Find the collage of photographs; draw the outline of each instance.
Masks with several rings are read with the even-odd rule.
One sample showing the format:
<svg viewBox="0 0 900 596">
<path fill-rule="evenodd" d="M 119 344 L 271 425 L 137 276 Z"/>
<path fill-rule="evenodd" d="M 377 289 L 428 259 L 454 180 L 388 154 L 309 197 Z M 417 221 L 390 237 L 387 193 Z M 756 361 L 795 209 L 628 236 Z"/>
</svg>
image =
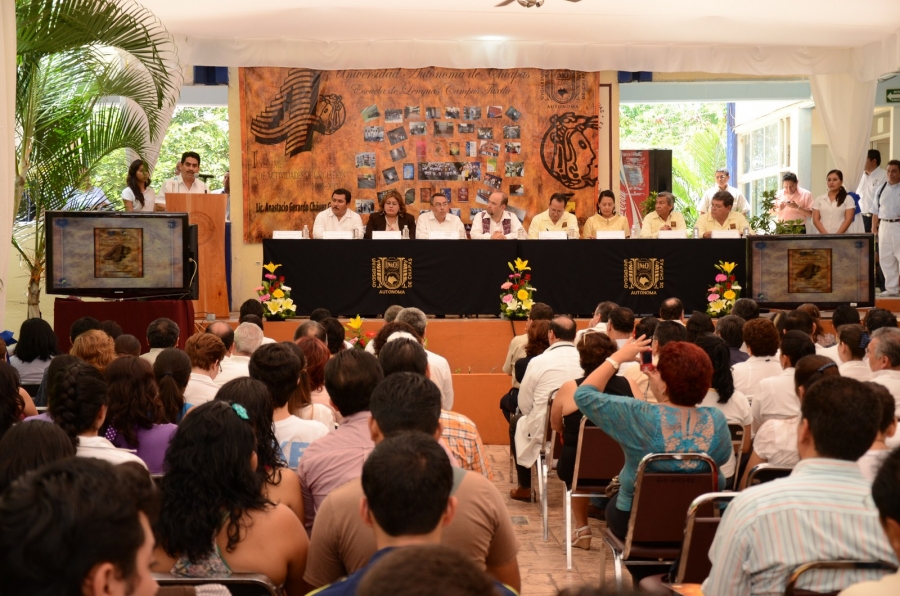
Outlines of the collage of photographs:
<svg viewBox="0 0 900 596">
<path fill-rule="evenodd" d="M 401 192 L 407 205 L 415 205 L 417 196 L 425 212 L 432 194 L 442 192 L 451 204 L 451 212 L 468 222 L 486 205 L 491 192 L 501 190 L 512 196 L 524 196 L 523 178 L 525 171 L 522 149 L 521 112 L 513 106 L 407 106 L 383 107 L 373 104 L 362 110 L 364 151 L 356 153 L 357 188 L 361 190 L 375 190 L 378 201 L 363 193 L 355 200 L 356 212 L 365 215 L 375 211 L 382 195 L 393 188 Z M 415 161 L 410 161 L 412 150 L 411 141 L 415 143 Z M 435 183 L 466 183 L 451 187 Z M 476 206 L 468 207 L 471 196 Z"/>
</svg>

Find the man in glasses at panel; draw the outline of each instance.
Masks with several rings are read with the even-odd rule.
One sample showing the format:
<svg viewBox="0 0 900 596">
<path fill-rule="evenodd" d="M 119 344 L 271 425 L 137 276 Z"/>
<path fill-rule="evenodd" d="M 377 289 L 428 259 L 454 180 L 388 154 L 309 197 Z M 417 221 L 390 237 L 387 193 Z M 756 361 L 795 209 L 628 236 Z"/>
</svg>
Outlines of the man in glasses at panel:
<svg viewBox="0 0 900 596">
<path fill-rule="evenodd" d="M 449 232 L 453 234 L 453 238 L 465 239 L 465 228 L 459 217 L 449 213 L 449 200 L 444 194 L 439 192 L 433 194 L 431 198 L 431 210 L 420 215 L 416 223 L 416 239 L 428 239 L 431 232 Z"/>
<path fill-rule="evenodd" d="M 716 185 L 706 191 L 701 199 L 698 209 L 701 215 L 710 211 L 712 198 L 717 192 L 726 191 L 735 199 L 732 206 L 732 211 L 739 212 L 743 214 L 746 218 L 750 218 L 750 210 L 748 202 L 740 191 L 735 187 L 729 185 L 730 177 L 730 172 L 726 169 L 722 168 L 717 170 L 715 174 L 715 179 Z"/>
</svg>

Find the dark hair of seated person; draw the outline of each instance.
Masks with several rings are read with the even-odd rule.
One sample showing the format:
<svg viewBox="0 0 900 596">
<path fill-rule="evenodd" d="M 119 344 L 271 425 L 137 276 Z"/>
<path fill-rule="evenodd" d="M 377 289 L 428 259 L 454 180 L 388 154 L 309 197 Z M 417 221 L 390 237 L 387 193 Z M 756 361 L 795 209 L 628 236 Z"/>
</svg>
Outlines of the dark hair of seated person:
<svg viewBox="0 0 900 596">
<path fill-rule="evenodd" d="M 377 356 L 383 348 L 389 338 L 393 333 L 402 331 L 410 334 L 418 339 L 418 335 L 413 327 L 407 323 L 400 322 L 395 320 L 389 323 L 384 324 L 373 340 L 374 353 Z"/>
<path fill-rule="evenodd" d="M 295 341 L 304 336 L 313 336 L 320 340 L 324 343 L 326 339 L 326 333 L 324 327 L 316 321 L 308 320 L 303 323 L 296 328 L 293 339 Z"/>
<path fill-rule="evenodd" d="M 864 324 L 870 335 L 876 330 L 883 327 L 897 327 L 898 325 L 896 316 L 891 311 L 881 308 L 873 308 L 866 313 Z"/>
<path fill-rule="evenodd" d="M 378 360 L 382 368 L 385 378 L 395 373 L 402 372 L 409 372 L 421 375 L 426 374 L 428 364 L 426 351 L 416 340 L 401 337 L 386 343 L 378 355 Z"/>
<path fill-rule="evenodd" d="M 716 324 L 716 332 L 726 343 L 727 347 L 737 349 L 741 347 L 743 343 L 743 328 L 745 321 L 741 318 L 734 315 L 726 315 L 718 320 Z"/>
<path fill-rule="evenodd" d="M 11 365 L 0 359 L 0 438 L 4 435 L 10 428 L 20 420 L 25 407 L 25 402 L 19 392 L 20 383 L 18 371 Z"/>
<path fill-rule="evenodd" d="M 695 344 L 687 342 L 671 342 L 660 349 L 658 362 L 656 367 L 662 380 L 666 383 L 668 397 L 674 404 L 682 406 L 695 406 L 702 402 L 710 387 L 712 382 L 713 369 L 711 361 L 705 352 Z"/>
<path fill-rule="evenodd" d="M 730 351 L 726 343 L 721 337 L 711 334 L 702 334 L 695 342 L 708 356 L 713 367 L 712 386 L 719 395 L 718 403 L 728 403 L 735 391 L 730 361 Z"/>
<path fill-rule="evenodd" d="M 361 350 L 343 350 L 331 358 L 325 366 L 325 386 L 331 400 L 343 417 L 369 410 L 369 402 L 371 395 L 375 388 L 383 379 L 383 373 L 377 358 L 370 354 Z"/>
<path fill-rule="evenodd" d="M 78 362 L 59 371 L 50 390 L 48 411 L 54 422 L 66 432 L 73 444 L 77 448 L 79 435 L 91 429 L 95 423 L 102 408 L 108 404 L 107 385 L 101 373 L 94 367 L 83 362 Z"/>
<path fill-rule="evenodd" d="M 152 522 L 156 511 L 155 494 L 148 474 L 128 465 L 115 466 L 108 462 L 92 458 L 70 457 L 51 463 L 13 483 L 0 500 L 0 575 L 2 579 L 2 594 L 41 595 L 81 594 L 93 571 L 101 564 L 112 564 L 114 575 L 128 585 L 138 581 L 137 554 L 147 538 L 141 523 L 141 512 Z M 28 422 L 35 425 L 46 423 Z"/>
<path fill-rule="evenodd" d="M 390 537 L 419 536 L 431 533 L 438 525 L 446 510 L 453 482 L 453 471 L 446 453 L 433 437 L 421 432 L 411 431 L 399 433 L 384 439 L 376 446 L 363 465 L 361 481 L 368 508 L 379 527 Z"/>
<path fill-rule="evenodd" d="M 270 343 L 261 346 L 253 352 L 249 362 L 249 376 L 263 383 L 269 390 L 274 407 L 279 408 L 284 406 L 296 389 L 303 366 L 300 360 L 290 347 L 281 343 Z"/>
<path fill-rule="evenodd" d="M 617 344 L 608 337 L 605 333 L 595 332 L 588 332 L 583 334 L 576 346 L 579 356 L 580 364 L 585 375 L 589 375 L 617 350 Z"/>
<path fill-rule="evenodd" d="M 686 334 L 686 341 L 691 342 L 695 342 L 697 338 L 704 333 L 714 333 L 715 328 L 709 316 L 702 312 L 694 311 L 685 324 Z"/>
<path fill-rule="evenodd" d="M 641 320 L 636 324 L 634 334 L 636 338 L 643 336 L 651 340 L 655 335 L 657 328 L 661 322 L 658 318 L 652 316 L 641 318 Z M 680 327 L 684 328 L 680 323 L 676 323 Z"/>
<path fill-rule="evenodd" d="M 326 332 L 326 344 L 329 350 L 332 355 L 336 354 L 344 349 L 344 343 L 346 335 L 346 330 L 339 320 L 333 317 L 324 319 L 320 323 L 324 328 Z"/>
<path fill-rule="evenodd" d="M 223 525 L 227 531 L 227 552 L 233 552 L 240 540 L 246 524 L 245 513 L 251 510 L 262 510 L 271 503 L 262 495 L 263 481 L 250 464 L 257 445 L 251 422 L 242 418 L 232 405 L 222 401 L 212 401 L 196 407 L 183 419 L 166 452 L 164 468 L 167 472 L 160 483 L 162 502 L 161 514 L 154 528 L 157 541 L 171 557 L 185 556 L 192 561 L 200 561 L 214 550 L 214 538 Z"/>
<path fill-rule="evenodd" d="M 434 436 L 438 430 L 441 411 L 441 393 L 435 383 L 423 376 L 412 372 L 399 372 L 386 377 L 375 390 L 370 401 L 370 411 L 382 434 L 387 436 L 406 431 L 418 431 Z"/>
<path fill-rule="evenodd" d="M 881 412 L 879 428 L 879 433 L 886 433 L 897 420 L 895 413 L 896 403 L 890 391 L 883 385 L 870 381 L 862 382 L 875 396 L 878 400 L 881 407 Z"/>
<path fill-rule="evenodd" d="M 893 450 L 883 461 L 872 485 L 872 498 L 878 510 L 882 525 L 886 525 L 888 520 L 893 521 L 895 526 L 900 523 L 900 500 L 898 496 L 900 492 L 900 447 Z"/>
<path fill-rule="evenodd" d="M 239 319 L 239 323 L 250 323 L 257 326 L 261 329 L 264 329 L 263 317 L 255 314 L 246 314 Z"/>
<path fill-rule="evenodd" d="M 114 340 L 120 336 L 123 332 L 123 330 L 119 324 L 115 321 L 111 320 L 105 320 L 101 322 L 101 330 L 105 332 Z"/>
<path fill-rule="evenodd" d="M 798 361 L 805 356 L 812 355 L 816 355 L 815 346 L 809 334 L 798 330 L 792 330 L 784 333 L 781 340 L 781 355 L 787 357 L 791 365 L 795 367 Z"/>
<path fill-rule="evenodd" d="M 31 318 L 24 321 L 20 328 L 19 339 L 16 345 L 15 355 L 21 362 L 32 362 L 36 360 L 49 360 L 60 353 L 57 336 L 48 322 L 40 318 Z"/>
<path fill-rule="evenodd" d="M 731 315 L 737 316 L 747 321 L 759 318 L 759 306 L 753 299 L 747 298 L 738 298 L 732 307 L 731 311 Z"/>
<path fill-rule="evenodd" d="M 840 376 L 839 368 L 829 357 L 812 354 L 803 357 L 796 362 L 794 373 L 794 387 L 798 394 L 801 387 L 806 391 L 815 383 L 823 378 L 835 376 Z"/>
<path fill-rule="evenodd" d="M 494 583 L 471 559 L 455 549 L 442 545 L 411 545 L 396 549 L 379 559 L 367 572 L 359 584 L 357 591 L 358 596 L 381 596 L 388 593 L 394 596 L 420 596 L 423 592 L 426 585 L 430 596 L 492 596 L 496 595 Z"/>
<path fill-rule="evenodd" d="M 760 318 L 747 320 L 742 329 L 742 336 L 745 343 L 753 356 L 758 357 L 770 357 L 775 355 L 779 348 L 781 337 L 774 323 L 768 319 Z"/>
<path fill-rule="evenodd" d="M 159 397 L 163 412 L 163 420 L 168 423 L 178 423 L 185 405 L 183 393 L 189 381 L 192 370 L 190 359 L 186 353 L 176 348 L 166 348 L 159 353 L 153 365 L 154 374 L 159 390 Z"/>
<path fill-rule="evenodd" d="M 162 423 L 164 419 L 163 408 L 158 393 L 158 389 L 151 366 L 146 360 L 133 356 L 122 356 L 113 361 L 107 368 L 104 374 L 107 384 L 107 394 L 109 407 L 104 426 L 101 430 L 101 435 L 108 428 L 114 429 L 116 433 L 120 434 L 131 448 L 139 447 L 138 429 L 151 429 L 154 425 Z"/>
<path fill-rule="evenodd" d="M 860 324 L 861 322 L 859 311 L 848 304 L 842 304 L 835 308 L 832 315 L 832 323 L 835 330 L 839 330 L 840 326 L 851 324 Z"/>
<path fill-rule="evenodd" d="M 75 456 L 75 448 L 68 436 L 60 427 L 54 424 L 36 420 L 16 425 L 7 432 L 0 441 L 0 495 L 14 481 L 28 472 L 37 469 L 46 464 L 66 458 Z"/>
<path fill-rule="evenodd" d="M 279 484 L 281 480 L 279 469 L 287 467 L 274 432 L 273 419 L 274 408 L 267 386 L 260 381 L 249 377 L 241 377 L 227 382 L 219 389 L 214 400 L 232 404 L 239 404 L 245 408 L 256 439 L 256 451 L 258 459 L 256 473 L 264 483 Z"/>
<path fill-rule="evenodd" d="M 857 380 L 845 377 L 835 376 L 815 382 L 805 393 L 801 405 L 801 420 L 808 423 L 816 451 L 820 457 L 856 462 L 870 448 L 877 435 L 881 420 L 881 409 L 878 399 L 867 387 Z"/>
<path fill-rule="evenodd" d="M 244 301 L 239 308 L 239 320 L 243 320 L 246 315 L 254 315 L 262 318 L 264 315 L 264 307 L 258 298 L 251 298 Z"/>
<path fill-rule="evenodd" d="M 129 355 L 136 356 L 140 356 L 141 352 L 141 345 L 139 339 L 133 335 L 129 334 L 121 334 L 114 341 L 115 351 L 118 356 Z"/>
<path fill-rule="evenodd" d="M 332 316 L 331 312 L 325 308 L 315 308 L 310 314 L 309 318 L 311 321 L 320 322 L 327 318 L 331 318 Z"/>
<path fill-rule="evenodd" d="M 653 338 L 657 341 L 658 349 L 669 343 L 677 341 L 687 341 L 687 332 L 684 325 L 676 321 L 661 321 L 655 329 Z"/>
</svg>

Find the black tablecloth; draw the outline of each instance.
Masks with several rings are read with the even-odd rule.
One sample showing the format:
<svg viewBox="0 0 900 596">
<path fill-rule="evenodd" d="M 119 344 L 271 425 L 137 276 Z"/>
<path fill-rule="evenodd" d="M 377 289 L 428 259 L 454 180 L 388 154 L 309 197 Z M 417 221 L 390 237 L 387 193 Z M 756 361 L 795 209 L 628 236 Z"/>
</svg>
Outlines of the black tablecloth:
<svg viewBox="0 0 900 596">
<path fill-rule="evenodd" d="M 746 288 L 746 242 L 741 239 L 694 240 L 496 241 L 408 240 L 263 240 L 264 261 L 283 265 L 276 273 L 285 277 L 300 316 L 308 315 L 315 308 L 326 307 L 335 315 L 352 316 L 359 314 L 369 317 L 380 314 L 391 304 L 417 307 L 429 314 L 499 314 L 501 285 L 510 273 L 506 263 L 519 258 L 529 260 L 536 300 L 549 304 L 556 312 L 590 316 L 598 302 L 609 299 L 640 314 L 657 313 L 662 300 L 675 295 L 683 300 L 688 311 L 706 309 L 706 290 L 715 281 L 715 264 L 720 260 L 738 263 L 734 274 Z"/>
</svg>

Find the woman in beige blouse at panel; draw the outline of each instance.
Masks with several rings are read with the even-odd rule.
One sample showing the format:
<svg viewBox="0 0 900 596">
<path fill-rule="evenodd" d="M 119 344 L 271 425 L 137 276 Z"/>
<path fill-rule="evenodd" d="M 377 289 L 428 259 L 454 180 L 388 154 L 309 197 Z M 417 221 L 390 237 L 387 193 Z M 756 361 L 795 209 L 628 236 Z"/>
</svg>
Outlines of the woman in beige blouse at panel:
<svg viewBox="0 0 900 596">
<path fill-rule="evenodd" d="M 630 235 L 627 218 L 616 214 L 615 208 L 616 198 L 614 194 L 611 190 L 605 190 L 600 193 L 597 205 L 597 214 L 587 219 L 583 228 L 583 238 L 590 239 L 595 239 L 597 231 L 623 231 L 627 239 Z"/>
</svg>

